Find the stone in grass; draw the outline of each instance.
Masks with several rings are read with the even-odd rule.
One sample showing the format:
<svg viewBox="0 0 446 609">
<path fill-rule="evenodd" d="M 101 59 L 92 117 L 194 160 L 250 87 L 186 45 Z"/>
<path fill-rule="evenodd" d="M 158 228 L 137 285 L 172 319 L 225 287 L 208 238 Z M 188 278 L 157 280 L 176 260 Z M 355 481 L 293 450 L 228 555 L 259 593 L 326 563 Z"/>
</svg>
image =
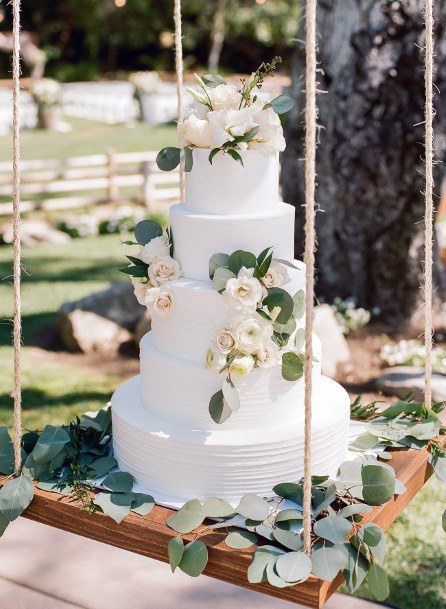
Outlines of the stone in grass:
<svg viewBox="0 0 446 609">
<path fill-rule="evenodd" d="M 351 355 L 349 347 L 340 325 L 336 318 L 331 306 L 327 304 L 323 304 L 315 307 L 313 327 L 315 334 L 320 338 L 322 345 L 322 373 L 331 378 L 339 378 L 352 369 Z"/>
<path fill-rule="evenodd" d="M 128 330 L 109 320 L 94 313 L 80 310 L 76 310 L 71 312 L 62 318 L 59 318 L 58 328 L 60 338 L 65 346 L 69 351 L 87 353 L 99 353 L 113 355 L 118 353 L 120 346 L 133 340 L 133 336 Z"/>
<path fill-rule="evenodd" d="M 405 366 L 396 366 L 386 369 L 384 372 L 376 381 L 377 388 L 387 395 L 395 396 L 402 398 L 406 396 L 409 391 L 415 391 L 415 401 L 424 401 L 424 369 L 415 367 Z M 446 375 L 434 371 L 432 378 L 432 398 L 434 402 L 441 402 L 446 400 Z"/>
</svg>

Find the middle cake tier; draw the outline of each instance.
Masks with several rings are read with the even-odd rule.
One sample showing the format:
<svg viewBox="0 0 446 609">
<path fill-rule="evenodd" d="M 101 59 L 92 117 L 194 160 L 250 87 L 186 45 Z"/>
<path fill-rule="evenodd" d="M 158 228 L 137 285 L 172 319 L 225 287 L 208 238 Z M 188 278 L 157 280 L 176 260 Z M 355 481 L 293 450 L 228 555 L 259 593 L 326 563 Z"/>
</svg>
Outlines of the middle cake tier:
<svg viewBox="0 0 446 609">
<path fill-rule="evenodd" d="M 305 385 L 303 377 L 296 381 L 287 381 L 282 377 L 280 365 L 269 368 L 255 368 L 247 376 L 233 375 L 233 380 L 240 398 L 240 407 L 222 426 L 214 422 L 210 416 L 208 407 L 211 396 L 221 389 L 223 377 L 216 371 L 208 370 L 203 363 L 188 362 L 162 353 L 155 347 L 151 331 L 143 337 L 140 346 L 141 380 L 141 395 L 143 405 L 149 415 L 192 429 L 207 431 L 215 429 L 236 430 L 262 430 L 295 425 L 302 417 Z M 315 380 L 320 376 L 322 351 L 320 340 L 313 334 L 313 348 L 314 354 L 313 373 Z"/>
</svg>

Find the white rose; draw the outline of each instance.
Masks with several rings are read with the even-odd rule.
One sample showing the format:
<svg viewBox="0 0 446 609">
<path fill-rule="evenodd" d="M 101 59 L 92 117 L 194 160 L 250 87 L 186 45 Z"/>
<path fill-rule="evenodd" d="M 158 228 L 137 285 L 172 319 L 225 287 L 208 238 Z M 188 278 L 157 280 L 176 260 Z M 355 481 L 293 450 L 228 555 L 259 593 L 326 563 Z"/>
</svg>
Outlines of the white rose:
<svg viewBox="0 0 446 609">
<path fill-rule="evenodd" d="M 147 290 L 145 296 L 145 303 L 148 309 L 153 315 L 165 317 L 169 316 L 173 312 L 175 305 L 175 301 L 173 292 L 170 286 L 163 286 L 162 288 L 158 287 L 154 287 Z"/>
<path fill-rule="evenodd" d="M 259 316 L 255 316 L 246 316 L 234 321 L 234 335 L 237 345 L 238 350 L 245 354 L 253 354 L 260 350 L 266 342 L 270 340 L 273 331 L 271 325 Z"/>
<path fill-rule="evenodd" d="M 229 279 L 226 284 L 226 288 L 223 293 L 223 297 L 230 306 L 237 309 L 244 309 L 252 311 L 255 311 L 262 301 L 263 297 L 262 286 L 257 278 L 246 276 L 242 276 Z"/>
<path fill-rule="evenodd" d="M 229 368 L 230 374 L 237 374 L 243 376 L 248 374 L 252 371 L 255 362 L 253 357 L 249 355 L 241 355 L 235 357 Z"/>
<path fill-rule="evenodd" d="M 205 364 L 208 369 L 220 371 L 226 363 L 226 357 L 222 353 L 216 352 L 211 349 L 210 348 L 207 352 L 205 360 Z"/>
<path fill-rule="evenodd" d="M 177 261 L 169 256 L 166 256 L 158 259 L 149 266 L 148 271 L 148 275 L 151 282 L 154 286 L 162 285 L 168 281 L 179 278 L 182 274 L 180 267 Z"/>
<path fill-rule="evenodd" d="M 253 110 L 249 106 L 240 110 L 222 110 L 209 112 L 208 115 L 211 131 L 211 139 L 210 148 L 219 148 L 227 142 L 231 141 L 237 136 L 244 135 L 259 124 L 253 120 Z"/>
<path fill-rule="evenodd" d="M 189 144 L 201 148 L 209 148 L 211 140 L 211 127 L 209 121 L 198 118 L 192 113 L 187 119 L 182 122 L 178 123 L 178 132 L 180 140 L 184 144 Z"/>
<path fill-rule="evenodd" d="M 287 283 L 290 279 L 285 265 L 273 260 L 266 274 L 260 280 L 267 289 L 275 287 L 279 287 Z"/>
<path fill-rule="evenodd" d="M 142 283 L 140 278 L 136 277 L 130 277 L 134 288 L 134 292 L 136 297 L 139 304 L 145 305 L 145 299 L 146 293 L 150 285 Z"/>
<path fill-rule="evenodd" d="M 228 354 L 235 348 L 236 344 L 235 338 L 231 332 L 227 330 L 221 330 L 218 334 L 216 340 L 217 345 L 220 351 L 224 354 Z"/>
<path fill-rule="evenodd" d="M 145 245 L 140 247 L 140 251 L 138 256 L 141 260 L 147 264 L 151 264 L 158 258 L 169 257 L 170 251 L 170 245 L 169 240 L 167 236 L 163 235 L 155 238 L 150 241 Z"/>
<path fill-rule="evenodd" d="M 249 149 L 257 149 L 261 152 L 267 155 L 273 155 L 285 149 L 286 143 L 283 135 L 283 131 L 279 116 L 273 109 L 269 108 L 253 112 L 253 119 L 259 126 L 259 130 L 254 139 L 249 144 Z"/>
<path fill-rule="evenodd" d="M 272 367 L 278 364 L 279 360 L 279 349 L 277 345 L 272 341 L 266 341 L 263 345 L 256 353 L 257 359 L 257 366 L 261 367 L 268 368 Z"/>
<path fill-rule="evenodd" d="M 239 108 L 242 97 L 234 85 L 222 84 L 212 89 L 208 89 L 207 92 L 211 101 L 211 104 L 214 111 L 232 109 L 237 110 Z"/>
</svg>

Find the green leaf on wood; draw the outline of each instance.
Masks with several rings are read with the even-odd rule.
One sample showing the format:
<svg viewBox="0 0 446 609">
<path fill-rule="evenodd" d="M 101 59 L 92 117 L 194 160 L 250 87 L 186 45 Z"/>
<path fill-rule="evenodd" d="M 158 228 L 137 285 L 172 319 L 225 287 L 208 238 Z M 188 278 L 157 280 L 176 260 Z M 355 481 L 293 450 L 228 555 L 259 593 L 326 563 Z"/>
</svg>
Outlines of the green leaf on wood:
<svg viewBox="0 0 446 609">
<path fill-rule="evenodd" d="M 185 546 L 183 555 L 179 565 L 180 569 L 191 577 L 198 577 L 206 567 L 208 559 L 208 550 L 204 543 L 198 540 L 195 540 Z"/>
<path fill-rule="evenodd" d="M 283 549 L 272 546 L 265 545 L 257 548 L 253 556 L 253 558 L 248 569 L 248 581 L 251 583 L 259 583 L 267 581 L 266 568 L 269 563 L 285 553 Z"/>
<path fill-rule="evenodd" d="M 235 510 L 230 504 L 223 500 L 218 498 L 208 498 L 204 503 L 202 507 L 203 512 L 206 517 L 221 518 L 227 517 L 234 514 Z"/>
<path fill-rule="evenodd" d="M 117 460 L 113 457 L 103 457 L 93 461 L 90 466 L 90 471 L 89 475 L 93 478 L 97 478 L 102 476 L 106 474 L 111 470 L 117 466 Z"/>
<path fill-rule="evenodd" d="M 390 591 L 389 586 L 387 574 L 381 566 L 377 564 L 372 564 L 367 575 L 366 580 L 369 587 L 370 591 L 373 595 L 378 601 L 384 601 L 388 596 Z"/>
<path fill-rule="evenodd" d="M 10 522 L 19 517 L 32 501 L 34 494 L 34 486 L 32 480 L 24 475 L 22 475 L 9 481 L 0 489 L 0 513 Z"/>
<path fill-rule="evenodd" d="M 106 515 L 110 517 L 119 524 L 129 513 L 133 498 L 133 493 L 119 493 L 99 492 L 93 499 L 95 505 L 99 506 Z"/>
<path fill-rule="evenodd" d="M 312 568 L 312 560 L 303 552 L 289 552 L 278 558 L 275 566 L 278 574 L 285 582 L 292 583 L 304 582 L 310 575 Z"/>
<path fill-rule="evenodd" d="M 311 555 L 312 567 L 312 573 L 317 577 L 325 581 L 331 581 L 336 577 L 338 573 L 346 567 L 348 562 L 348 555 L 344 545 L 333 545 L 328 543 L 318 545 Z"/>
<path fill-rule="evenodd" d="M 134 481 L 134 479 L 132 475 L 126 472 L 118 471 L 110 473 L 101 484 L 110 491 L 128 493 L 132 490 Z"/>
<path fill-rule="evenodd" d="M 134 493 L 134 499 L 131 505 L 131 511 L 132 511 L 142 516 L 148 515 L 152 510 L 155 504 L 154 498 L 150 495 L 141 493 Z"/>
<path fill-rule="evenodd" d="M 168 546 L 168 553 L 169 563 L 171 567 L 173 573 L 179 565 L 183 556 L 184 552 L 184 543 L 181 537 L 174 537 L 169 541 Z"/>
<path fill-rule="evenodd" d="M 45 464 L 50 462 L 59 454 L 66 444 L 70 441 L 70 437 L 66 430 L 61 427 L 51 425 L 47 425 L 40 436 L 33 450 L 32 455 L 35 462 L 39 464 Z"/>
<path fill-rule="evenodd" d="M 295 551 L 297 551 L 301 549 L 303 545 L 303 542 L 300 534 L 290 530 L 284 530 L 280 528 L 275 528 L 273 531 L 273 535 L 276 541 L 288 549 Z"/>
<path fill-rule="evenodd" d="M 269 505 L 267 501 L 260 497 L 252 493 L 244 495 L 235 511 L 245 517 L 253 520 L 262 521 L 268 517 L 269 513 Z"/>
<path fill-rule="evenodd" d="M 168 518 L 166 524 L 175 531 L 182 534 L 191 532 L 204 521 L 205 515 L 201 504 L 198 499 L 192 499 L 184 504 L 184 506 L 174 514 Z"/>
<path fill-rule="evenodd" d="M 257 543 L 258 539 L 257 535 L 253 532 L 240 530 L 241 531 L 234 531 L 228 534 L 225 540 L 225 544 L 229 547 L 235 549 L 246 549 Z"/>
<path fill-rule="evenodd" d="M 14 450 L 13 445 L 11 441 L 7 427 L 3 426 L 4 427 L 0 427 L 0 472 L 5 475 L 10 475 L 14 473 Z"/>
<path fill-rule="evenodd" d="M 344 543 L 347 535 L 351 531 L 353 524 L 345 518 L 338 516 L 327 516 L 317 521 L 314 526 L 314 534 L 335 544 Z"/>
<path fill-rule="evenodd" d="M 365 465 L 361 471 L 362 485 L 363 483 L 362 493 L 365 502 L 373 506 L 382 505 L 390 500 L 393 496 L 395 492 L 395 473 L 384 467 L 373 465 Z"/>
</svg>

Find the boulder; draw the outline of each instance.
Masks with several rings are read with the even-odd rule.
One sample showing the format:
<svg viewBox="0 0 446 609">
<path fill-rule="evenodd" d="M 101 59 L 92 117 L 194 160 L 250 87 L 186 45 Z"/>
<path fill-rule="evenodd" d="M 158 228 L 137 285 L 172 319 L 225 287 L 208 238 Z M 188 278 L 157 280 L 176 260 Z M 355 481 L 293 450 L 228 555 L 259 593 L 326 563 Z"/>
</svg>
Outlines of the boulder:
<svg viewBox="0 0 446 609">
<path fill-rule="evenodd" d="M 376 387 L 386 395 L 396 396 L 402 398 L 408 393 L 413 390 L 415 391 L 415 399 L 418 401 L 424 401 L 424 369 L 422 368 L 407 366 L 397 366 L 386 369 L 384 372 L 376 381 Z M 432 378 L 432 398 L 434 402 L 439 402 L 446 401 L 446 375 L 434 371 Z"/>
<path fill-rule="evenodd" d="M 132 340 L 133 336 L 128 330 L 111 321 L 92 312 L 76 309 L 67 314 L 63 319 L 63 323 L 59 324 L 59 334 L 62 341 L 68 350 L 86 353 L 98 352 L 113 355 L 117 353 L 121 345 Z"/>
<path fill-rule="evenodd" d="M 64 244 L 70 241 L 70 236 L 63 232 L 53 227 L 45 221 L 37 220 L 30 220 L 23 222 L 21 229 L 21 241 L 23 245 L 32 245 L 39 242 L 47 242 L 57 244 Z M 3 243 L 13 243 L 13 227 L 8 225 L 2 235 Z"/>
<path fill-rule="evenodd" d="M 316 307 L 314 314 L 313 331 L 320 339 L 322 343 L 322 373 L 333 379 L 337 379 L 344 375 L 352 370 L 351 356 L 349 347 L 340 325 L 336 318 L 331 306 L 327 304 L 323 304 Z"/>
<path fill-rule="evenodd" d="M 99 292 L 92 294 L 77 301 L 63 303 L 60 308 L 59 313 L 59 317 L 63 317 L 75 310 L 88 311 L 105 318 L 128 330 L 133 331 L 140 320 L 144 315 L 146 308 L 139 304 L 135 296 L 132 284 L 129 280 L 128 282 L 118 282 L 114 283 L 108 288 Z"/>
<path fill-rule="evenodd" d="M 151 317 L 147 311 L 146 312 L 137 324 L 134 333 L 134 340 L 135 344 L 139 347 L 140 342 L 143 337 L 146 333 L 150 331 L 151 327 Z"/>
</svg>

